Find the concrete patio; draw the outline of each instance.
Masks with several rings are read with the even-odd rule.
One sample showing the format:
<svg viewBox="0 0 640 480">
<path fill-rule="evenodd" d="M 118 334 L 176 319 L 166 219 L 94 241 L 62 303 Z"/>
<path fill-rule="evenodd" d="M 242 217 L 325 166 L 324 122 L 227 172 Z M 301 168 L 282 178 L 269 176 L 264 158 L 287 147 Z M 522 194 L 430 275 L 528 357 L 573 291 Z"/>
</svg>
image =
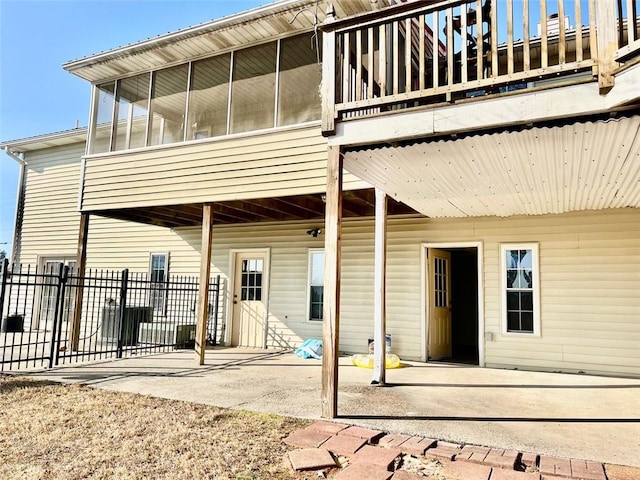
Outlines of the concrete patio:
<svg viewBox="0 0 640 480">
<path fill-rule="evenodd" d="M 634 379 L 488 369 L 465 365 L 405 362 L 405 367 L 387 371 L 388 387 L 369 387 L 371 371 L 353 366 L 349 357 L 340 358 L 339 417 L 337 421 L 392 432 L 426 436 L 462 444 L 466 443 L 640 467 L 640 379 Z M 78 382 L 101 388 L 232 408 L 314 419 L 320 418 L 321 361 L 299 359 L 290 352 L 270 350 L 246 350 L 234 348 L 217 348 L 207 351 L 205 366 L 194 366 L 194 351 L 183 351 L 105 362 L 63 367 L 46 371 L 28 373 L 33 377 L 64 382 Z"/>
</svg>

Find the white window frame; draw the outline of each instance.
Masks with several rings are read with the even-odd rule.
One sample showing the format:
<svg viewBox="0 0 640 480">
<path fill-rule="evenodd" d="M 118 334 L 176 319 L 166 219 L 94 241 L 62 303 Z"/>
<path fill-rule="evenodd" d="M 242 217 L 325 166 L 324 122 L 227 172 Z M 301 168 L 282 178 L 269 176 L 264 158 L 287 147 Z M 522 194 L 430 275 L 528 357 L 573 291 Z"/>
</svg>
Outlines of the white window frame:
<svg viewBox="0 0 640 480">
<path fill-rule="evenodd" d="M 149 257 L 149 270 L 148 268 L 149 276 L 149 306 L 153 308 L 155 313 L 161 316 L 166 316 L 167 310 L 167 290 L 166 286 L 168 282 L 169 272 L 169 261 L 170 259 L 169 252 L 150 252 Z M 164 297 L 160 308 L 155 307 L 153 297 L 151 291 L 155 282 L 152 281 L 153 275 L 153 270 L 152 268 L 154 256 L 164 256 L 165 260 L 165 278 Z"/>
<path fill-rule="evenodd" d="M 533 243 L 500 243 L 501 308 L 501 314 L 502 334 L 506 336 L 531 337 L 541 337 L 540 308 L 540 278 L 539 255 L 539 243 L 531 242 Z M 515 331 L 508 331 L 507 312 L 507 275 L 506 252 L 513 250 L 530 250 L 532 253 L 532 262 L 533 280 L 532 284 L 533 300 L 533 332 Z"/>
<path fill-rule="evenodd" d="M 314 253 L 321 253 L 325 255 L 325 248 L 309 248 L 307 256 L 308 256 L 307 261 L 308 266 L 307 269 L 307 296 L 305 316 L 305 320 L 310 323 L 322 324 L 323 319 L 311 319 L 311 286 L 320 286 L 311 282 L 312 276 L 312 258 Z M 324 282 L 322 285 L 324 291 Z M 324 306 L 324 299 L 323 304 Z"/>
</svg>

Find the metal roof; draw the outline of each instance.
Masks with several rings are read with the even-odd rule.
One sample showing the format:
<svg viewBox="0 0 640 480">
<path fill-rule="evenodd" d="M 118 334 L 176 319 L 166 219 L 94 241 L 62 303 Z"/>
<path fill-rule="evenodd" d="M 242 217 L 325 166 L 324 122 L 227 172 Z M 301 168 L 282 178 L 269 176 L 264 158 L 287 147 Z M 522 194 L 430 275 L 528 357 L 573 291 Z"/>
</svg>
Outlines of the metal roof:
<svg viewBox="0 0 640 480">
<path fill-rule="evenodd" d="M 313 29 L 315 22 L 316 0 L 281 0 L 270 4 L 214 20 L 93 55 L 64 63 L 63 68 L 84 79 L 94 83 L 163 67 L 250 45 L 264 42 L 296 33 Z M 325 19 L 328 5 L 333 3 L 338 19 L 397 3 L 404 0 L 317 0 L 317 22 L 322 23 Z"/>
<path fill-rule="evenodd" d="M 555 214 L 573 211 L 640 206 L 640 116 L 636 116 L 592 122 L 582 121 L 562 126 L 530 128 L 526 130 L 474 135 L 461 138 L 412 143 L 405 146 L 388 146 L 346 152 L 344 158 L 345 169 L 428 217 L 463 217 Z"/>
<path fill-rule="evenodd" d="M 76 143 L 85 142 L 87 135 L 87 127 L 80 127 L 73 129 L 52 133 L 12 140 L 0 143 L 0 148 L 4 149 L 6 146 L 12 153 L 20 153 Z"/>
</svg>

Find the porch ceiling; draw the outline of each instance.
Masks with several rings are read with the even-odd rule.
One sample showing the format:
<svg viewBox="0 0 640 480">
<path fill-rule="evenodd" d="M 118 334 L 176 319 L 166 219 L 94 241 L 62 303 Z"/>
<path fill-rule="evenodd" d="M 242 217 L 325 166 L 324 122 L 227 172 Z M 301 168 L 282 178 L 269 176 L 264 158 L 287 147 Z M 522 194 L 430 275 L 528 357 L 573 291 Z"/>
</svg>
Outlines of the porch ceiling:
<svg viewBox="0 0 640 480">
<path fill-rule="evenodd" d="M 218 202 L 213 203 L 214 217 L 214 225 L 231 224 L 324 219 L 325 205 L 320 194 Z M 187 204 L 182 205 L 147 207 L 87 212 L 105 217 L 172 228 L 202 225 L 202 204 Z M 345 217 L 374 216 L 374 189 L 347 191 L 343 192 L 343 213 Z M 388 215 L 415 214 L 415 210 L 390 198 L 388 206 Z"/>
<path fill-rule="evenodd" d="M 281 0 L 253 9 L 120 47 L 114 49 L 67 62 L 62 66 L 68 71 L 90 82 L 94 82 L 121 77 L 173 64 L 207 56 L 237 48 L 264 42 L 288 35 L 314 29 L 314 15 L 316 8 L 314 0 Z M 338 18 L 344 17 L 372 10 L 374 6 L 385 7 L 399 0 L 335 0 L 331 2 L 320 0 L 317 9 L 319 23 L 324 22 L 329 2 L 334 5 Z"/>
<path fill-rule="evenodd" d="M 548 214 L 584 210 L 629 207 L 640 207 L 640 115 L 590 122 L 582 121 L 555 127 L 534 127 L 529 129 L 426 141 L 416 141 L 398 146 L 383 146 L 350 150 L 344 153 L 344 166 L 350 172 L 428 217 L 500 216 Z"/>
</svg>

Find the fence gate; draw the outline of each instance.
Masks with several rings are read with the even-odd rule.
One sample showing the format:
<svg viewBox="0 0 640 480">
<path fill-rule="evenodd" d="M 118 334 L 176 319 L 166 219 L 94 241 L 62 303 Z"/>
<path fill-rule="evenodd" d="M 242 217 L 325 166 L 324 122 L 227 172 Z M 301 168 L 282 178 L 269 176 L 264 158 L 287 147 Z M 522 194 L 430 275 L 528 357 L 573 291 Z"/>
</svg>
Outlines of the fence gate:
<svg viewBox="0 0 640 480">
<path fill-rule="evenodd" d="M 37 368 L 49 368 L 62 364 L 147 354 L 194 347 L 197 314 L 196 310 L 199 284 L 198 276 L 170 276 L 161 283 L 155 282 L 145 273 L 133 273 L 128 271 L 88 270 L 83 276 L 61 263 L 43 267 L 21 266 L 10 268 L 6 259 L 1 265 L 0 310 L 2 321 L 0 331 L 0 371 Z M 207 330 L 208 341 L 215 346 L 224 334 L 218 321 L 223 312 L 221 298 L 221 280 L 219 275 L 209 286 L 209 318 Z"/>
</svg>

